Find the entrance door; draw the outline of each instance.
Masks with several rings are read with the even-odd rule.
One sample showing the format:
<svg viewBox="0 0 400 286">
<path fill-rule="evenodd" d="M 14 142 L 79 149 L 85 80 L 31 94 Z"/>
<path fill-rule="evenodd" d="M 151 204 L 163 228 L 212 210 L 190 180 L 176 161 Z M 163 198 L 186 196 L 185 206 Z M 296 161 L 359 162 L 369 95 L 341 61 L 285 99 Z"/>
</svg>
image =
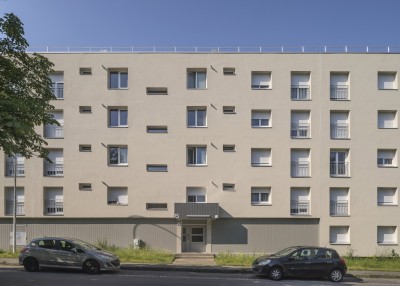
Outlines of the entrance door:
<svg viewBox="0 0 400 286">
<path fill-rule="evenodd" d="M 204 226 L 183 226 L 182 229 L 182 252 L 205 252 L 206 248 L 206 240 L 205 231 L 206 227 Z"/>
</svg>

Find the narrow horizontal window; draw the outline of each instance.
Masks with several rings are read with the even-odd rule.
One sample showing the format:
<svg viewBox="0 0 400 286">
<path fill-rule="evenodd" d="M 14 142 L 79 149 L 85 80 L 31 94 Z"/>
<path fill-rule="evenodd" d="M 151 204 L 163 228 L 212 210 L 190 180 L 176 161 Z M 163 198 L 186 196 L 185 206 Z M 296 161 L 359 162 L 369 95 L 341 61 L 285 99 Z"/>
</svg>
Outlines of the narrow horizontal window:
<svg viewBox="0 0 400 286">
<path fill-rule="evenodd" d="M 91 106 L 80 106 L 79 109 L 80 113 L 92 113 L 92 111 Z"/>
<path fill-rule="evenodd" d="M 235 106 L 223 106 L 223 113 L 226 114 L 234 114 L 236 113 Z"/>
<path fill-rule="evenodd" d="M 168 133 L 168 127 L 166 126 L 147 126 L 147 133 Z"/>
<path fill-rule="evenodd" d="M 92 189 L 91 183 L 79 183 L 79 190 L 84 191 L 91 191 Z"/>
<path fill-rule="evenodd" d="M 226 152 L 234 152 L 236 151 L 235 146 L 236 145 L 223 145 L 223 151 Z"/>
<path fill-rule="evenodd" d="M 80 68 L 80 75 L 92 75 L 92 69 L 90 68 Z"/>
<path fill-rule="evenodd" d="M 167 210 L 167 203 L 146 203 L 146 209 L 149 210 Z"/>
<path fill-rule="evenodd" d="M 228 191 L 234 191 L 235 189 L 235 184 L 227 183 L 223 183 L 223 190 Z"/>
<path fill-rule="evenodd" d="M 168 95 L 168 88 L 166 87 L 147 87 L 146 89 L 146 93 L 149 95 Z"/>
<path fill-rule="evenodd" d="M 230 67 L 226 67 L 224 68 L 223 69 L 223 74 L 226 75 L 236 75 L 235 68 Z"/>
<path fill-rule="evenodd" d="M 91 145 L 79 145 L 79 151 L 82 152 L 91 152 L 92 150 L 92 149 Z"/>
<path fill-rule="evenodd" d="M 148 164 L 146 167 L 147 171 L 150 172 L 167 172 L 168 170 L 168 169 L 167 165 L 153 164 Z"/>
</svg>

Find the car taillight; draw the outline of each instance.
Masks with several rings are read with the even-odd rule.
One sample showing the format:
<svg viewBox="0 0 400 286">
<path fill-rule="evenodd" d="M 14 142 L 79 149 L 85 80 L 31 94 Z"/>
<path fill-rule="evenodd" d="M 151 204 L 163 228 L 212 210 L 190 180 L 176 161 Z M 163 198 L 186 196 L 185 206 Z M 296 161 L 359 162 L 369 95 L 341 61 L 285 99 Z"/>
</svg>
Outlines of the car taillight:
<svg viewBox="0 0 400 286">
<path fill-rule="evenodd" d="M 340 257 L 340 261 L 344 264 L 346 264 L 345 259 L 341 258 Z"/>
</svg>

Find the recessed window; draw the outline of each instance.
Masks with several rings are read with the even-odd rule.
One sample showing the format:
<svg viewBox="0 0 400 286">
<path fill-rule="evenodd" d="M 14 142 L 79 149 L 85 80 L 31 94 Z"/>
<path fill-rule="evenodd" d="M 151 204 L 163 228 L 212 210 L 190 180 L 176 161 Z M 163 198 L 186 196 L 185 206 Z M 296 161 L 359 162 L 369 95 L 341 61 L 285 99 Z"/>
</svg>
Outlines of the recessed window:
<svg viewBox="0 0 400 286">
<path fill-rule="evenodd" d="M 330 135 L 331 139 L 349 139 L 350 137 L 350 112 L 348 111 L 331 111 L 330 114 Z"/>
<path fill-rule="evenodd" d="M 187 164 L 189 165 L 196 166 L 207 165 L 207 155 L 206 157 L 207 151 L 205 150 L 207 150 L 206 146 L 187 146 Z"/>
<path fill-rule="evenodd" d="M 168 133 L 168 127 L 166 126 L 147 126 L 147 133 Z"/>
<path fill-rule="evenodd" d="M 146 166 L 146 170 L 149 172 L 167 172 L 168 170 L 168 169 L 167 165 L 163 164 L 147 164 Z"/>
<path fill-rule="evenodd" d="M 397 73 L 395 72 L 378 72 L 378 89 L 381 90 L 391 90 L 396 89 L 398 88 L 397 79 Z"/>
<path fill-rule="evenodd" d="M 206 77 L 206 69 L 188 69 L 187 72 L 187 88 L 190 89 L 205 89 L 207 88 Z"/>
<path fill-rule="evenodd" d="M 398 240 L 397 230 L 397 226 L 378 226 L 377 229 L 377 243 L 380 244 L 388 244 L 390 245 L 397 244 Z"/>
<path fill-rule="evenodd" d="M 90 191 L 92 190 L 92 186 L 91 183 L 79 183 L 79 190 L 84 191 Z"/>
<path fill-rule="evenodd" d="M 235 191 L 235 184 L 229 183 L 223 183 L 223 190 L 226 191 Z"/>
<path fill-rule="evenodd" d="M 267 166 L 271 166 L 271 149 L 257 148 L 252 148 L 251 151 L 251 165 L 254 167 L 260 167 Z"/>
<path fill-rule="evenodd" d="M 291 111 L 291 132 L 290 134 L 291 138 L 296 139 L 301 139 L 310 138 L 311 136 L 310 111 Z"/>
<path fill-rule="evenodd" d="M 331 72 L 330 77 L 330 99 L 333 100 L 349 100 L 349 73 L 347 72 Z"/>
<path fill-rule="evenodd" d="M 378 154 L 377 163 L 378 167 L 397 167 L 397 153 L 395 149 L 378 149 Z"/>
<path fill-rule="evenodd" d="M 146 203 L 146 209 L 149 210 L 167 210 L 167 203 Z"/>
<path fill-rule="evenodd" d="M 113 165 L 116 166 L 120 165 L 124 166 L 128 165 L 128 148 L 125 146 L 110 146 L 108 147 L 109 151 L 109 165 Z"/>
<path fill-rule="evenodd" d="M 331 226 L 330 229 L 330 244 L 350 244 L 350 230 L 349 226 Z"/>
<path fill-rule="evenodd" d="M 309 100 L 311 99 L 310 92 L 310 73 L 308 72 L 292 72 L 291 77 L 291 99 L 294 100 Z"/>
<path fill-rule="evenodd" d="M 187 127 L 206 127 L 207 125 L 207 120 L 206 113 L 207 115 L 206 107 L 188 107 L 187 110 Z"/>
<path fill-rule="evenodd" d="M 235 68 L 233 67 L 224 67 L 223 70 L 223 74 L 226 75 L 236 75 Z"/>
<path fill-rule="evenodd" d="M 89 144 L 80 144 L 79 147 L 79 151 L 82 152 L 91 152 L 92 150 L 92 146 Z"/>
<path fill-rule="evenodd" d="M 291 177 L 295 178 L 302 177 L 310 177 L 311 175 L 311 170 L 310 166 L 311 160 L 311 155 L 310 157 L 311 152 L 310 149 L 291 149 Z"/>
<path fill-rule="evenodd" d="M 124 206 L 128 205 L 128 191 L 127 187 L 109 187 L 107 191 L 107 204 L 110 205 Z"/>
<path fill-rule="evenodd" d="M 223 152 L 234 152 L 236 151 L 235 146 L 236 145 L 223 145 Z"/>
<path fill-rule="evenodd" d="M 206 189 L 202 187 L 187 187 L 187 202 L 190 203 L 205 203 L 206 201 Z"/>
<path fill-rule="evenodd" d="M 53 95 L 54 95 L 57 100 L 63 100 L 64 98 L 64 73 L 62 72 L 56 72 L 48 76 L 50 77 L 52 84 L 51 82 L 52 87 L 51 87 Z"/>
<path fill-rule="evenodd" d="M 92 113 L 92 109 L 91 106 L 79 106 L 79 109 L 80 113 Z"/>
<path fill-rule="evenodd" d="M 5 190 L 4 196 L 5 194 L 4 200 L 5 198 L 5 205 L 4 214 L 7 215 L 13 215 L 14 213 L 14 188 L 12 187 L 5 187 L 4 192 Z M 19 216 L 25 215 L 25 204 L 24 187 L 17 187 L 16 190 L 16 215 Z"/>
<path fill-rule="evenodd" d="M 128 125 L 128 111 L 126 107 L 116 108 L 109 107 L 109 127 L 127 127 Z"/>
<path fill-rule="evenodd" d="M 380 206 L 390 206 L 397 205 L 398 203 L 397 192 L 397 188 L 379 187 L 377 190 L 377 204 Z"/>
<path fill-rule="evenodd" d="M 330 188 L 330 215 L 333 216 L 347 216 L 350 214 L 349 209 L 350 206 L 349 201 L 350 196 L 349 195 L 349 188 Z"/>
<path fill-rule="evenodd" d="M 252 187 L 251 190 L 251 204 L 254 205 L 266 205 L 270 204 L 270 188 L 268 187 Z"/>
<path fill-rule="evenodd" d="M 251 126 L 254 128 L 260 128 L 267 127 L 271 127 L 271 111 L 269 110 L 252 110 L 251 119 Z"/>
<path fill-rule="evenodd" d="M 44 190 L 44 215 L 53 216 L 63 215 L 64 204 L 63 199 L 63 188 L 61 187 L 45 187 Z"/>
<path fill-rule="evenodd" d="M 92 69 L 90 68 L 80 68 L 80 75 L 92 75 Z"/>
<path fill-rule="evenodd" d="M 311 214 L 310 193 L 310 188 L 306 187 L 301 187 L 297 188 L 291 188 L 290 193 L 290 215 L 294 215 L 298 216 L 305 215 L 309 215 Z"/>
<path fill-rule="evenodd" d="M 260 71 L 258 72 L 254 71 L 251 75 L 251 88 L 254 89 L 271 89 L 271 72 L 264 72 Z"/>
<path fill-rule="evenodd" d="M 123 69 L 125 70 L 113 70 L 109 71 L 109 88 L 112 89 L 127 89 L 128 87 L 128 73 L 127 69 Z"/>
<path fill-rule="evenodd" d="M 168 88 L 166 87 L 147 87 L 146 89 L 146 93 L 149 95 L 168 95 Z"/>
<path fill-rule="evenodd" d="M 383 110 L 379 110 L 378 113 L 378 128 L 383 129 L 391 129 L 398 128 L 397 111 Z"/>
<path fill-rule="evenodd" d="M 226 114 L 235 114 L 236 112 L 235 106 L 223 106 L 223 113 Z"/>
<path fill-rule="evenodd" d="M 333 177 L 350 177 L 350 161 L 349 150 L 339 150 L 331 149 L 330 154 L 330 176 Z"/>
</svg>

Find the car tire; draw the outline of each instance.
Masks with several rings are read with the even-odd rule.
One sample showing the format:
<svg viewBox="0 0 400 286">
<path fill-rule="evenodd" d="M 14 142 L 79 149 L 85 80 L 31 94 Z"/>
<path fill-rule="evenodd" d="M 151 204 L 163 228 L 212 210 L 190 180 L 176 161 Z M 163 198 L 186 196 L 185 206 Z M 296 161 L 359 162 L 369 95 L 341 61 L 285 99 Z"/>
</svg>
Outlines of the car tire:
<svg viewBox="0 0 400 286">
<path fill-rule="evenodd" d="M 35 272 L 39 270 L 39 264 L 37 260 L 35 258 L 29 257 L 30 258 L 26 258 L 23 262 L 23 265 L 26 271 L 31 272 Z"/>
<path fill-rule="evenodd" d="M 337 268 L 333 269 L 329 274 L 329 280 L 330 280 L 334 282 L 338 282 L 342 281 L 343 277 L 343 271 Z"/>
<path fill-rule="evenodd" d="M 276 267 L 272 267 L 268 273 L 268 277 L 272 280 L 273 280 L 277 281 L 282 279 L 283 277 L 283 272 L 282 268 L 275 266 Z"/>
<path fill-rule="evenodd" d="M 88 274 L 98 274 L 100 271 L 100 267 L 98 262 L 94 260 L 91 259 L 84 262 L 83 267 L 83 271 Z"/>
</svg>

